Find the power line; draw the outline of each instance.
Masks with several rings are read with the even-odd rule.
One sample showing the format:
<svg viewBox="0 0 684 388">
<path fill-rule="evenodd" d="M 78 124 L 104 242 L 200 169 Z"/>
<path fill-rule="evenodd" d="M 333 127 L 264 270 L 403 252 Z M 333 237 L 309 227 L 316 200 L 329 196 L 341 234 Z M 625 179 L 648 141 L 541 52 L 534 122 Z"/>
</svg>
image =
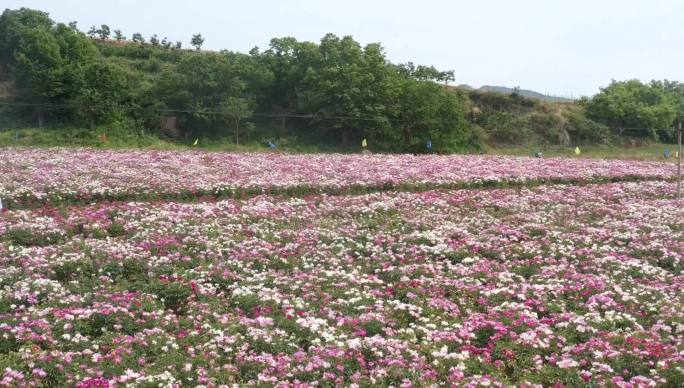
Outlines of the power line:
<svg viewBox="0 0 684 388">
<path fill-rule="evenodd" d="M 408 120 L 394 119 L 385 117 L 351 116 L 327 115 L 318 113 L 310 114 L 269 113 L 236 111 L 221 111 L 213 110 L 191 109 L 158 108 L 146 107 L 132 107 L 118 107 L 123 110 L 134 111 L 150 111 L 168 113 L 204 114 L 213 115 L 223 115 L 227 116 L 238 115 L 244 115 L 250 117 L 291 118 L 317 119 L 324 120 L 346 120 L 369 121 L 409 122 L 414 123 L 420 123 L 435 122 L 439 120 L 425 121 L 427 120 Z M 0 102 L 0 106 L 21 106 L 42 107 L 60 109 L 76 109 L 85 105 L 73 104 L 35 103 L 7 102 Z"/>
<path fill-rule="evenodd" d="M 463 121 L 459 120 L 406 120 L 383 117 L 326 115 L 318 113 L 308 114 L 272 113 L 256 112 L 232 111 L 225 111 L 194 109 L 184 109 L 141 107 L 128 106 L 118 108 L 129 111 L 149 111 L 163 113 L 177 113 L 196 114 L 219 115 L 229 116 L 238 115 L 244 115 L 248 117 L 281 118 L 295 118 L 325 120 L 350 120 L 376 122 L 411 123 L 417 124 L 442 123 L 459 123 Z M 85 106 L 81 104 L 34 103 L 6 101 L 0 101 L 0 106 L 41 107 L 59 109 L 74 109 Z M 621 128 L 607 128 L 621 134 L 626 131 L 663 131 L 670 130 L 674 132 L 675 128 L 664 128 L 658 129 L 634 127 L 623 127 Z"/>
</svg>

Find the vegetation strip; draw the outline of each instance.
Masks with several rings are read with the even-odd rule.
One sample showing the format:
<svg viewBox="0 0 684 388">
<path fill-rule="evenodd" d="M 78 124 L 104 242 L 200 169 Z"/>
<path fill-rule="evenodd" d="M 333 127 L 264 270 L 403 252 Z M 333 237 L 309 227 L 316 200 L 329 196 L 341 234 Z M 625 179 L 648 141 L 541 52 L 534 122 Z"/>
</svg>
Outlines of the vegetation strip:
<svg viewBox="0 0 684 388">
<path fill-rule="evenodd" d="M 357 195 L 386 192 L 421 192 L 433 190 L 468 189 L 525 188 L 545 185 L 568 184 L 576 185 L 605 184 L 621 182 L 643 182 L 656 181 L 673 182 L 675 178 L 665 179 L 659 177 L 637 176 L 621 176 L 617 177 L 602 177 L 587 179 L 543 179 L 522 181 L 510 181 L 492 180 L 477 182 L 462 182 L 447 184 L 413 183 L 397 184 L 387 183 L 380 185 L 354 185 L 342 188 L 332 187 L 300 186 L 263 188 L 259 187 L 243 188 L 219 188 L 214 190 L 184 191 L 173 193 L 167 192 L 104 194 L 91 194 L 86 198 L 64 194 L 56 194 L 40 199 L 33 197 L 15 197 L 3 204 L 9 210 L 38 208 L 45 206 L 68 206 L 89 204 L 99 202 L 123 201 L 150 202 L 166 201 L 173 202 L 193 202 L 209 200 L 218 200 L 226 198 L 243 199 L 263 195 L 298 197 L 318 194 L 333 195 Z"/>
<path fill-rule="evenodd" d="M 324 35 L 319 42 L 299 41 L 291 37 L 274 37 L 264 51 L 256 48 L 249 52 L 188 50 L 155 35 L 147 41 L 137 32 L 128 41 L 120 30 L 114 34 L 106 24 L 90 30 L 88 36 L 73 24 L 56 23 L 47 13 L 26 8 L 5 10 L 0 17 L 0 91 L 4 128 L 49 127 L 51 131 L 0 133 L 0 144 L 87 144 L 103 146 L 136 146 L 154 144 L 231 144 L 256 147 L 324 144 L 337 149 L 356 147 L 357 151 L 365 138 L 371 151 L 431 153 L 447 153 L 482 150 L 488 145 L 534 144 L 545 145 L 616 144 L 649 140 L 674 143 L 673 124 L 684 119 L 684 84 L 668 80 L 645 83 L 638 80 L 613 81 L 594 96 L 576 101 L 554 102 L 525 97 L 525 91 L 516 89 L 497 93 L 450 85 L 460 75 L 428 65 L 391 62 L 380 43 L 361 44 L 350 36 Z M 194 36 L 196 47 L 201 47 L 202 38 Z"/>
<path fill-rule="evenodd" d="M 563 182 L 572 183 L 628 180 L 669 179 L 673 176 L 673 165 L 661 162 L 566 158 L 539 158 L 479 155 L 393 155 L 335 154 L 301 155 L 270 153 L 228 153 L 145 151 L 115 151 L 84 149 L 30 149 L 11 148 L 0 151 L 0 198 L 15 208 L 65 202 L 115 200 L 193 199 L 200 196 L 218 197 L 250 196 L 263 194 L 306 195 L 315 193 L 348 194 L 387 190 L 409 191 L 436 188 L 469 188 Z"/>
<path fill-rule="evenodd" d="M 627 182 L 592 185 L 547 185 L 527 188 L 480 190 L 454 190 L 338 196 L 316 195 L 300 198 L 264 196 L 199 203 L 97 203 L 76 208 L 19 210 L 0 218 L 0 378 L 4 385 L 97 387 L 160 386 L 371 386 L 421 387 L 434 385 L 510 387 L 585 386 L 673 386 L 684 379 L 682 365 L 684 311 L 682 307 L 684 207 L 672 198 L 674 186 L 666 182 Z"/>
</svg>

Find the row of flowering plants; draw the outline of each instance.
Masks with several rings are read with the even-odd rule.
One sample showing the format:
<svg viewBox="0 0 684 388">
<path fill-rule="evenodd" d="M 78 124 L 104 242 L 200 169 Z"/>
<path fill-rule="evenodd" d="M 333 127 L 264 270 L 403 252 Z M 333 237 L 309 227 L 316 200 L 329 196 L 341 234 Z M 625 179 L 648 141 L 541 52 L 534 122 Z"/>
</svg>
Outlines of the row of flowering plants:
<svg viewBox="0 0 684 388">
<path fill-rule="evenodd" d="M 684 380 L 684 307 L 683 303 L 684 203 L 672 199 L 673 184 L 657 181 L 576 186 L 558 185 L 482 190 L 434 190 L 416 193 L 388 192 L 351 196 L 265 196 L 193 203 L 103 202 L 79 206 L 10 211 L 0 219 L 0 386 L 157 387 L 254 385 L 259 386 L 619 386 L 676 386 Z"/>
<path fill-rule="evenodd" d="M 32 207 L 63 202 L 75 203 L 96 200 L 120 200 L 191 199 L 200 196 L 210 196 L 215 198 L 252 196 L 258 194 L 269 194 L 362 193 L 387 190 L 412 191 L 433 188 L 496 187 L 537 183 L 602 182 L 671 178 L 675 171 L 670 163 L 592 159 L 532 158 L 503 156 L 351 155 L 231 154 L 227 153 L 151 151 L 113 151 L 86 149 L 4 149 L 0 156 L 0 196 L 10 208 Z"/>
</svg>

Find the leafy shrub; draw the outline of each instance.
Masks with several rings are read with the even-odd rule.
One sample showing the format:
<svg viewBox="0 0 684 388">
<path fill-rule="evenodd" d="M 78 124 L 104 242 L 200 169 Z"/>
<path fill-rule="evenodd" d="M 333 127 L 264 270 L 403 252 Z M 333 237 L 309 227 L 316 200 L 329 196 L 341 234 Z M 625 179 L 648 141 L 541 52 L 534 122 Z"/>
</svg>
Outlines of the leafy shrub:
<svg viewBox="0 0 684 388">
<path fill-rule="evenodd" d="M 0 335 L 0 354 L 5 354 L 16 351 L 18 350 L 21 344 L 13 335 L 8 335 L 6 339 L 4 335 Z"/>
<path fill-rule="evenodd" d="M 596 122 L 586 117 L 580 112 L 572 112 L 567 115 L 567 121 L 565 125 L 565 128 L 573 140 L 577 142 L 608 144 L 610 137 L 610 132 L 608 127 L 602 124 Z"/>
<path fill-rule="evenodd" d="M 55 274 L 54 279 L 64 283 L 75 279 L 81 277 L 89 277 L 95 275 L 95 270 L 92 263 L 88 262 L 76 261 L 71 261 L 73 262 L 68 262 L 54 269 Z"/>
<path fill-rule="evenodd" d="M 23 246 L 45 246 L 57 243 L 61 240 L 61 236 L 55 233 L 39 234 L 29 229 L 17 228 L 6 231 L 5 238 L 15 244 Z"/>
<path fill-rule="evenodd" d="M 475 331 L 475 338 L 473 341 L 473 345 L 482 348 L 486 347 L 489 343 L 490 339 L 495 333 L 495 329 L 490 326 L 486 326 L 480 328 Z"/>
<path fill-rule="evenodd" d="M 164 282 L 166 281 L 155 281 L 150 286 L 150 290 L 162 300 L 166 308 L 178 313 L 183 311 L 188 298 L 192 293 L 191 289 L 184 284 L 178 281 Z"/>
<path fill-rule="evenodd" d="M 126 233 L 126 229 L 125 231 L 124 225 L 113 221 L 107 229 L 108 234 L 112 237 L 116 237 L 125 235 Z"/>
</svg>

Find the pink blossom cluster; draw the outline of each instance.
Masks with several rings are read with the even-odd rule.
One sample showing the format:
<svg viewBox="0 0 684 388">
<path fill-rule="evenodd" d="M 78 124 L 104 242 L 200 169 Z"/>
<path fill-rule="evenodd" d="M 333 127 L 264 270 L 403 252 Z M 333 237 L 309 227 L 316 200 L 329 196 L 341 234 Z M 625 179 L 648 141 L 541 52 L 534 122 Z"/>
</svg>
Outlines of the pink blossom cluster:
<svg viewBox="0 0 684 388">
<path fill-rule="evenodd" d="M 121 151 L 82 149 L 4 149 L 0 154 L 0 195 L 10 206 L 16 204 L 70 201 L 76 199 L 142 199 L 207 195 L 218 197 L 257 193 L 303 191 L 308 193 L 339 192 L 358 192 L 407 186 L 430 188 L 448 188 L 491 186 L 503 183 L 601 181 L 671 178 L 676 173 L 672 164 L 658 162 L 591 159 L 538 158 L 476 155 L 433 156 L 391 155 L 297 155 L 260 153 L 250 154 L 154 151 Z"/>
<path fill-rule="evenodd" d="M 76 386 L 80 387 L 181 386 L 223 387 L 249 385 L 289 387 L 324 386 L 447 386 L 540 387 L 613 386 L 622 387 L 675 386 L 684 380 L 684 202 L 673 199 L 674 185 L 666 180 L 580 185 L 566 184 L 480 190 L 435 190 L 352 195 L 259 196 L 188 203 L 166 202 L 108 202 L 5 212 L 0 223 L 0 386 Z M 203 182 L 200 178 L 184 181 L 195 167 L 212 172 L 207 184 L 354 184 L 353 176 L 370 164 L 377 179 L 421 179 L 421 170 L 437 182 L 495 176 L 578 176 L 600 174 L 667 175 L 667 169 L 654 163 L 588 161 L 578 173 L 579 161 L 476 157 L 311 156 L 308 171 L 301 156 L 194 154 L 77 151 L 72 154 L 43 151 L 15 150 L 12 167 L 5 166 L 17 188 L 43 190 L 38 175 L 54 187 L 111 187 L 117 190 L 156 184 L 171 189 Z M 45 170 L 27 170 L 36 181 L 21 180 L 16 170 L 22 159 Z M 339 176 L 325 175 L 317 164 L 338 165 Z M 82 159 L 83 165 L 68 171 L 60 164 Z M 171 154 L 182 160 L 168 166 Z M 255 173 L 252 177 L 241 175 L 242 168 Z M 415 167 L 414 159 L 433 167 Z M 104 171 L 119 166 L 109 177 Z"/>
</svg>

